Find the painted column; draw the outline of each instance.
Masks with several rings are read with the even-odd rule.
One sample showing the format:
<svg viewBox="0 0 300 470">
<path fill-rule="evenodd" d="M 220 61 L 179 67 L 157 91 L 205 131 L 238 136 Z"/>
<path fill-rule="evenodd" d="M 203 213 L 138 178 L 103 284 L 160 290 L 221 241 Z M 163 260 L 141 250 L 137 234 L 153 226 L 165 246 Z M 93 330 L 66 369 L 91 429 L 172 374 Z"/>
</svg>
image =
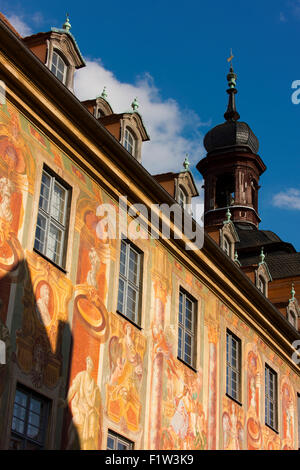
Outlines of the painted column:
<svg viewBox="0 0 300 470">
<path fill-rule="evenodd" d="M 217 417 L 217 345 L 219 336 L 217 326 L 214 324 L 209 324 L 208 327 L 209 351 L 209 362 L 208 385 L 208 449 L 211 450 L 216 449 L 216 439 Z"/>
</svg>

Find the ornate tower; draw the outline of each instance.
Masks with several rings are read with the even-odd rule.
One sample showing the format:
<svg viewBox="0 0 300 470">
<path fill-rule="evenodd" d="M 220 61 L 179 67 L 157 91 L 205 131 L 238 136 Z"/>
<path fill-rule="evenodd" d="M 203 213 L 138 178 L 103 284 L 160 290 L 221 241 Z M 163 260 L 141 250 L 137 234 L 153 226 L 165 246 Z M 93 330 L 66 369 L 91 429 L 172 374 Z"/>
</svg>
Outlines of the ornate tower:
<svg viewBox="0 0 300 470">
<path fill-rule="evenodd" d="M 233 222 L 244 222 L 252 224 L 258 227 L 260 220 L 258 213 L 258 201 L 259 177 L 265 171 L 266 167 L 257 153 L 259 145 L 258 140 L 246 122 L 239 122 L 240 116 L 236 109 L 235 101 L 236 87 L 236 76 L 231 65 L 227 76 L 228 86 L 227 92 L 229 96 L 228 106 L 224 116 L 226 121 L 210 130 L 204 138 L 204 145 L 207 152 L 207 156 L 198 163 L 197 168 L 204 178 L 205 199 L 204 208 L 204 221 L 205 227 L 209 227 L 221 225 L 225 219 L 227 210 L 230 209 Z"/>
</svg>

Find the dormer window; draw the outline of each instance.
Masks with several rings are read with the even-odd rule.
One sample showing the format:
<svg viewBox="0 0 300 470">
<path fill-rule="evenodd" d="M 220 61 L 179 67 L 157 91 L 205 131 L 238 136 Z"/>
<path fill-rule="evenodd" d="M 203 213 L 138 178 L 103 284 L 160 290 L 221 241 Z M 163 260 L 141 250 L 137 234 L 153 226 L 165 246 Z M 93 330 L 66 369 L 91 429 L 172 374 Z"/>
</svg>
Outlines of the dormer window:
<svg viewBox="0 0 300 470">
<path fill-rule="evenodd" d="M 225 237 L 224 235 L 223 242 L 223 249 L 228 256 L 231 256 L 231 243 L 226 235 Z"/>
<path fill-rule="evenodd" d="M 184 208 L 186 207 L 187 201 L 187 197 L 184 191 L 180 186 L 178 189 L 178 203 Z"/>
<path fill-rule="evenodd" d="M 135 154 L 136 140 L 132 132 L 127 128 L 125 129 L 124 142 L 124 146 L 130 154 L 134 156 Z"/>
<path fill-rule="evenodd" d="M 292 325 L 295 328 L 297 328 L 297 325 L 296 320 L 297 316 L 295 312 L 294 311 L 294 310 L 289 309 L 288 312 L 288 320 Z"/>
<path fill-rule="evenodd" d="M 266 280 L 260 275 L 259 274 L 258 280 L 258 284 L 257 286 L 260 291 L 265 295 L 266 295 Z"/>
<path fill-rule="evenodd" d="M 52 58 L 51 70 L 54 75 L 64 84 L 66 84 L 66 82 L 68 66 L 61 56 L 55 51 L 53 51 Z"/>
</svg>

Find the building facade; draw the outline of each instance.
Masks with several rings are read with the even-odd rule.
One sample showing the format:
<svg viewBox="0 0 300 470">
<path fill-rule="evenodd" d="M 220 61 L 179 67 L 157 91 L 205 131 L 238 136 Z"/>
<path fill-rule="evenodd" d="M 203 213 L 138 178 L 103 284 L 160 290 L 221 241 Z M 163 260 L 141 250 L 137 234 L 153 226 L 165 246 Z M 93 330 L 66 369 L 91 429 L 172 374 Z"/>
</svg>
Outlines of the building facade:
<svg viewBox="0 0 300 470">
<path fill-rule="evenodd" d="M 272 233 L 259 230 L 258 201 L 258 178 L 265 167 L 257 153 L 258 147 L 249 127 L 242 126 L 247 134 L 240 142 L 234 98 L 236 91 L 233 70 L 229 78 L 229 108 L 226 115 L 228 126 L 206 140 L 208 155 L 198 166 L 205 179 L 205 225 L 204 244 L 201 249 L 187 250 L 185 239 L 150 236 L 153 227 L 138 204 L 150 211 L 153 204 L 177 205 L 183 215 L 187 204 L 198 192 L 187 164 L 182 172 L 151 176 L 142 166 L 142 143 L 149 139 L 135 99 L 130 112 L 114 115 L 104 91 L 97 99 L 82 103 L 73 94 L 73 72 L 85 65 L 67 19 L 63 28 L 22 39 L 2 16 L 0 22 L 0 77 L 5 94 L 0 106 L 0 338 L 6 354 L 0 365 L 0 448 L 5 449 L 232 449 L 298 449 L 298 409 L 300 380 L 293 342 L 299 339 L 297 289 L 300 273 L 298 253 Z M 178 227 L 171 216 L 163 220 L 174 235 Z M 126 210 L 121 212 L 119 199 L 126 195 Z M 224 145 L 229 156 L 224 167 Z M 244 174 L 250 179 L 245 193 L 245 185 Z M 233 192 L 235 202 L 227 198 Z"/>
</svg>

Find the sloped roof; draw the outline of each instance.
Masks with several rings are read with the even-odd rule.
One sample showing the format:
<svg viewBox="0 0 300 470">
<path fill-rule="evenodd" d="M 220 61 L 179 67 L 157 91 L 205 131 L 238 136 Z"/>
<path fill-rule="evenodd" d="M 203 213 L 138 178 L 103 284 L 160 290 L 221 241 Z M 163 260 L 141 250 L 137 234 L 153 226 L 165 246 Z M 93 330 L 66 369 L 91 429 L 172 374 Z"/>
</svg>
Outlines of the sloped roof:
<svg viewBox="0 0 300 470">
<path fill-rule="evenodd" d="M 17 37 L 21 39 L 22 37 L 18 32 L 11 24 L 7 18 L 0 12 L 0 20 L 4 22 L 11 30 Z"/>
</svg>

